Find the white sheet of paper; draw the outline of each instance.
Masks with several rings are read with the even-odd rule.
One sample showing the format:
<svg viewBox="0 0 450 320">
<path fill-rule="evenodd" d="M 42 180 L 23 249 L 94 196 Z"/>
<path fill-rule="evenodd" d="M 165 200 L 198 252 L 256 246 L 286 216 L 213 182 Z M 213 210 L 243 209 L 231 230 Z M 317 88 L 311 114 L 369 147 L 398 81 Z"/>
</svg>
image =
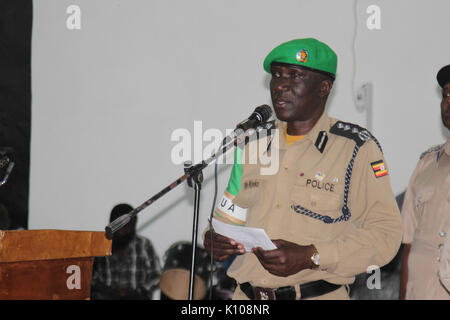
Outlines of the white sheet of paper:
<svg viewBox="0 0 450 320">
<path fill-rule="evenodd" d="M 237 226 L 225 223 L 213 218 L 212 224 L 215 232 L 224 236 L 231 238 L 244 245 L 247 252 L 251 252 L 251 249 L 255 247 L 260 247 L 265 250 L 272 250 L 277 248 L 270 239 L 266 233 L 264 229 L 240 226 Z"/>
</svg>

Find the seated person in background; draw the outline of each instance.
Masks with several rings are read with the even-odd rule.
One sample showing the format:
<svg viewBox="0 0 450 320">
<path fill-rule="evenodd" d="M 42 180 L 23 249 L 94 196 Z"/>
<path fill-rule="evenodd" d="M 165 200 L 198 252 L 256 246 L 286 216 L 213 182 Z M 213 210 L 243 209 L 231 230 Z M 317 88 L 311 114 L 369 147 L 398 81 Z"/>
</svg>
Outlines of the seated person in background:
<svg viewBox="0 0 450 320">
<path fill-rule="evenodd" d="M 110 256 L 95 258 L 93 272 L 91 291 L 91 298 L 94 300 L 111 299 L 115 300 L 128 299 L 139 300 L 152 299 L 153 293 L 158 287 L 161 269 L 159 260 L 149 239 L 136 235 L 136 229 L 137 217 L 136 217 L 113 235 L 112 244 L 112 255 Z M 110 218 L 110 222 L 127 213 L 134 209 L 128 204 L 120 204 L 115 206 L 111 212 Z"/>
</svg>

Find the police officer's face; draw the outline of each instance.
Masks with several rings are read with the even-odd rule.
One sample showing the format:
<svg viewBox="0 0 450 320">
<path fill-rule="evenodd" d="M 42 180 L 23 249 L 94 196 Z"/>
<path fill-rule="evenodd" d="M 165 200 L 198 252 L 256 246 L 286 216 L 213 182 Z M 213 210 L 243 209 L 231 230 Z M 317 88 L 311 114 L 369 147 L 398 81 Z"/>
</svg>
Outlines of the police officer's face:
<svg viewBox="0 0 450 320">
<path fill-rule="evenodd" d="M 324 76 L 312 71 L 302 69 L 286 65 L 273 64 L 271 67 L 272 78 L 270 84 L 270 91 L 274 109 L 278 119 L 286 122 L 295 121 L 305 121 L 315 118 L 319 118 L 323 111 L 319 106 L 321 105 L 321 83 L 324 79 Z"/>
<path fill-rule="evenodd" d="M 441 115 L 442 121 L 445 127 L 447 127 L 450 131 L 450 83 L 448 83 L 443 87 L 442 92 L 441 111 Z"/>
</svg>

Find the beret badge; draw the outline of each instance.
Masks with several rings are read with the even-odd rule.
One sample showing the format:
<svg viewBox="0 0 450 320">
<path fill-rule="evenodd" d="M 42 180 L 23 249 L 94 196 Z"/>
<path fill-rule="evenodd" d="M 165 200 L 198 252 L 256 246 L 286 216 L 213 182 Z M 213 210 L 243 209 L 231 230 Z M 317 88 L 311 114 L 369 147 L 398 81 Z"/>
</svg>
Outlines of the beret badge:
<svg viewBox="0 0 450 320">
<path fill-rule="evenodd" d="M 302 49 L 297 52 L 296 57 L 297 61 L 304 63 L 308 61 L 308 52 L 304 49 Z"/>
</svg>

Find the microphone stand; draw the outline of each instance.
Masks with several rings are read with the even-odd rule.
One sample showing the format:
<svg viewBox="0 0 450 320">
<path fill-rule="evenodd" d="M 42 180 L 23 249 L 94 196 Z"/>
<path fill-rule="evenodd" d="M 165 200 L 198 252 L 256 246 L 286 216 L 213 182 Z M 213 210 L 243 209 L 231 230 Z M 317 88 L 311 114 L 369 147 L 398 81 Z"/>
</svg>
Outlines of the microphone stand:
<svg viewBox="0 0 450 320">
<path fill-rule="evenodd" d="M 201 184 L 203 180 L 203 174 L 200 166 L 198 171 L 194 168 L 187 181 L 189 187 L 193 187 L 195 192 L 193 221 L 192 242 L 191 267 L 190 271 L 189 288 L 189 300 L 193 300 L 195 279 L 195 275 L 197 256 L 197 248 L 198 222 L 199 212 L 200 198 Z M 185 162 L 185 172 L 189 173 L 190 168 L 192 168 L 192 162 Z"/>
<path fill-rule="evenodd" d="M 166 194 L 172 190 L 186 180 L 195 176 L 195 180 L 200 182 L 199 180 L 201 171 L 206 167 L 214 160 L 219 156 L 229 150 L 226 149 L 235 141 L 230 141 L 219 150 L 219 154 L 215 154 L 211 156 L 208 160 L 202 162 L 194 166 L 185 166 L 185 174 L 174 181 L 152 197 L 128 213 L 121 216 L 116 219 L 109 224 L 105 228 L 106 233 L 106 237 L 111 240 L 114 233 L 116 232 L 124 226 L 141 211 Z"/>
<path fill-rule="evenodd" d="M 202 170 L 221 155 L 226 153 L 233 146 L 235 142 L 244 139 L 244 145 L 248 142 L 248 137 L 259 130 L 264 129 L 270 130 L 274 125 L 274 121 L 269 121 L 260 125 L 250 133 L 252 130 L 248 130 L 246 135 L 241 129 L 241 134 L 238 134 L 236 138 L 227 137 L 223 140 L 222 145 L 217 152 L 208 159 L 196 165 L 192 165 L 191 162 L 184 162 L 184 170 L 185 174 L 173 182 L 149 199 L 128 213 L 117 218 L 105 227 L 106 237 L 111 240 L 114 233 L 123 227 L 137 215 L 138 213 L 169 192 L 186 180 L 189 187 L 193 187 L 195 192 L 193 225 L 192 240 L 192 257 L 190 274 L 189 293 L 189 300 L 193 300 L 194 284 L 194 280 L 196 265 L 196 249 L 198 230 L 198 224 L 200 197 L 201 185 L 203 178 Z"/>
</svg>

